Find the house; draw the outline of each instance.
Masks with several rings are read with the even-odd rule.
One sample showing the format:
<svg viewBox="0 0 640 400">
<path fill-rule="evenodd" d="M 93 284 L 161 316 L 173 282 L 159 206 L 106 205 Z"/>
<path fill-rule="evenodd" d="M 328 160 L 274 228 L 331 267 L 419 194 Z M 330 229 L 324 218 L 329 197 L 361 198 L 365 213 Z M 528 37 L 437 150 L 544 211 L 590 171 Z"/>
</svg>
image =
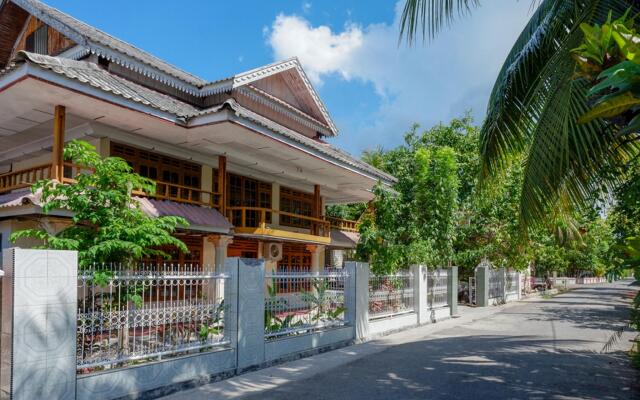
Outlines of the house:
<svg viewBox="0 0 640 400">
<path fill-rule="evenodd" d="M 182 70 L 150 54 L 36 0 L 2 0 L 0 6 L 0 226 L 2 248 L 13 246 L 7 239 L 13 231 L 39 225 L 55 231 L 69 223 L 69 212 L 62 210 L 43 216 L 39 196 L 29 191 L 29 186 L 43 177 L 69 183 L 80 168 L 65 162 L 61 153 L 65 142 L 78 138 L 92 143 L 103 156 L 118 156 L 128 161 L 135 171 L 158 182 L 155 196 L 139 198 L 142 210 L 152 216 L 173 215 L 184 216 L 191 224 L 177 233 L 191 251 L 187 255 L 170 249 L 171 260 L 147 260 L 153 262 L 221 266 L 226 257 L 266 258 L 271 269 L 283 271 L 319 271 L 328 261 L 325 252 L 353 248 L 358 240 L 356 222 L 325 217 L 325 205 L 371 201 L 374 184 L 392 185 L 395 179 L 326 142 L 339 132 L 297 59 L 289 59 L 210 82 Z M 17 244 L 26 247 L 32 244 L 24 241 Z"/>
</svg>

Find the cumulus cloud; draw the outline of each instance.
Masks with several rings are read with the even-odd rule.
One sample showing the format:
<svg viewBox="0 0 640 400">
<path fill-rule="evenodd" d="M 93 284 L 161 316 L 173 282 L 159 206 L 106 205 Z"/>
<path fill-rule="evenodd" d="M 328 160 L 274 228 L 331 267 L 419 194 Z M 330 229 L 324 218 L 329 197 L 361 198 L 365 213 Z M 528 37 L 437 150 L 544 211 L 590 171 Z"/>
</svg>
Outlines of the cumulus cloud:
<svg viewBox="0 0 640 400">
<path fill-rule="evenodd" d="M 506 55 L 530 16 L 530 3 L 510 0 L 495 0 L 481 8 L 470 17 L 457 22 L 450 30 L 442 33 L 435 41 L 410 47 L 398 44 L 398 21 L 400 8 L 396 5 L 396 18 L 392 24 L 372 24 L 365 26 L 349 23 L 336 32 L 326 25 L 313 26 L 306 18 L 295 15 L 278 15 L 267 35 L 267 41 L 273 51 L 274 60 L 297 56 L 314 84 L 321 85 L 324 80 L 338 77 L 347 81 L 356 81 L 372 85 L 378 98 L 377 110 L 369 115 L 356 115 L 339 120 L 338 124 L 344 134 L 338 140 L 350 150 L 358 153 L 375 143 L 389 146 L 397 144 L 402 138 L 402 134 L 414 121 L 427 126 L 461 115 L 467 108 L 473 108 L 478 119 L 483 116 L 491 87 Z"/>
<path fill-rule="evenodd" d="M 294 15 L 288 16 L 282 15 L 277 16 L 270 33 L 268 41 L 272 48 L 276 59 L 282 59 L 296 56 L 301 60 L 310 79 L 316 84 L 321 84 L 321 76 L 338 72 L 344 79 L 349 79 L 350 75 L 348 70 L 343 67 L 352 61 L 354 50 L 363 45 L 363 32 L 356 26 L 347 26 L 343 32 L 334 34 L 329 27 L 325 26 L 312 27 L 306 19 Z"/>
</svg>

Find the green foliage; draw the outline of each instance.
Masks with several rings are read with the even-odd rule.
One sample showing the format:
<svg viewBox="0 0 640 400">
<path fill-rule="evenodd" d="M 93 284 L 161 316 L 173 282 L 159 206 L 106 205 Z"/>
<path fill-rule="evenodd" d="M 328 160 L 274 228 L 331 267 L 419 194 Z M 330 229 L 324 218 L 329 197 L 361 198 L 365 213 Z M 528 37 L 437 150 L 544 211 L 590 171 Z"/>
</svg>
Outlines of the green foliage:
<svg viewBox="0 0 640 400">
<path fill-rule="evenodd" d="M 452 145 L 472 149 L 473 145 L 465 135 L 473 129 L 469 116 L 462 119 L 453 121 L 448 125 L 439 125 L 419 134 L 415 125 L 405 136 L 405 144 L 389 151 L 378 150 L 365 156 L 364 160 L 375 159 L 379 166 L 399 179 L 392 192 L 380 187 L 375 188 L 375 198 L 372 204 L 374 212 L 365 214 L 361 220 L 360 231 L 361 235 L 357 250 L 358 257 L 369 260 L 375 273 L 391 272 L 415 263 L 423 263 L 434 266 L 447 265 L 453 258 L 453 248 L 457 211 L 460 201 L 460 193 L 472 190 L 466 180 L 461 186 L 461 177 L 472 177 L 466 166 L 473 164 L 473 157 L 466 153 L 457 153 Z"/>
<path fill-rule="evenodd" d="M 348 204 L 330 205 L 326 207 L 326 215 L 332 217 L 349 220 L 357 221 L 362 215 L 366 209 L 366 203 L 354 203 L 352 204 Z"/>
<path fill-rule="evenodd" d="M 188 222 L 182 218 L 169 216 L 152 218 L 142 212 L 138 202 L 132 198 L 133 191 L 142 191 L 150 194 L 155 192 L 155 183 L 133 172 L 130 166 L 123 159 L 115 157 L 101 158 L 90 144 L 82 141 L 74 141 L 66 145 L 64 152 L 65 158 L 91 172 L 78 174 L 75 184 L 63 184 L 50 180 L 39 181 L 32 187 L 33 193 L 41 191 L 44 215 L 58 209 L 72 212 L 71 225 L 55 233 L 40 229 L 31 229 L 15 232 L 11 237 L 12 242 L 22 238 L 34 238 L 43 241 L 43 248 L 73 250 L 78 251 L 80 267 L 97 263 L 120 262 L 133 262 L 142 258 L 159 256 L 168 257 L 163 251 L 156 249 L 160 246 L 171 245 L 184 252 L 188 252 L 184 243 L 171 235 L 178 226 L 188 226 Z"/>
</svg>

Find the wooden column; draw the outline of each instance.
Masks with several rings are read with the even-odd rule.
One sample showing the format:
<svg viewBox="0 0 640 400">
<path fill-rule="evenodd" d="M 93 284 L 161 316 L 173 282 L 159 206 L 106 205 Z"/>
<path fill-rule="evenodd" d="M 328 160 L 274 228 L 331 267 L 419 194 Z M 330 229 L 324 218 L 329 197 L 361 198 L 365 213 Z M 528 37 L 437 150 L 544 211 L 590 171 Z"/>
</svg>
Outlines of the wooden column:
<svg viewBox="0 0 640 400">
<path fill-rule="evenodd" d="M 56 105 L 54 112 L 52 159 L 52 164 L 51 179 L 54 179 L 62 183 L 64 176 L 64 159 L 63 155 L 66 113 L 66 106 Z"/>
<path fill-rule="evenodd" d="M 220 211 L 222 215 L 226 217 L 226 206 L 227 202 L 226 195 L 227 197 L 226 190 L 226 156 L 219 155 L 218 158 L 218 190 L 220 194 Z"/>
<path fill-rule="evenodd" d="M 320 218 L 322 214 L 321 205 L 322 203 L 320 193 L 320 186 L 316 184 L 314 186 L 313 209 L 313 218 Z M 312 233 L 317 235 L 320 231 L 320 224 L 314 223 Z"/>
</svg>

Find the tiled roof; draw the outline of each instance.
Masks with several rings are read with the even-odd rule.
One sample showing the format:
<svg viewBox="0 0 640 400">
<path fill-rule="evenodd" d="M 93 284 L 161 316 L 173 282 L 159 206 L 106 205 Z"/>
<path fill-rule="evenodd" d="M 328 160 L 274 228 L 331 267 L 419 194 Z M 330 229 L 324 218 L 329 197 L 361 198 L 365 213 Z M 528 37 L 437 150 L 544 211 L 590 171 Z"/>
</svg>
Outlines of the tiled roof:
<svg viewBox="0 0 640 400">
<path fill-rule="evenodd" d="M 0 71 L 0 76 L 17 67 L 15 63 L 28 62 L 53 72 L 125 98 L 174 115 L 182 119 L 185 123 L 193 118 L 219 112 L 225 107 L 229 107 L 238 115 L 265 127 L 288 139 L 292 140 L 329 157 L 388 182 L 395 182 L 395 178 L 359 160 L 347 153 L 325 142 L 310 138 L 283 126 L 242 106 L 232 99 L 227 100 L 222 104 L 203 110 L 169 96 L 137 84 L 111 73 L 91 62 L 79 61 L 25 52 L 20 52 L 14 62 L 6 71 Z"/>
<path fill-rule="evenodd" d="M 73 40 L 79 42 L 78 44 L 85 45 L 98 44 L 126 55 L 140 62 L 190 84 L 199 87 L 205 85 L 206 81 L 180 69 L 138 48 L 74 18 L 56 9 L 36 0 L 10 0 L 39 18 L 48 22 L 48 24 L 65 34 L 66 33 Z M 74 32 L 65 32 L 70 29 Z"/>
<path fill-rule="evenodd" d="M 180 203 L 171 201 L 140 197 L 134 197 L 139 203 L 142 211 L 146 214 L 153 217 L 170 216 L 177 216 L 185 218 L 193 227 L 207 227 L 228 232 L 234 226 L 227 221 L 221 213 L 214 209 L 202 207 L 195 205 Z"/>
<path fill-rule="evenodd" d="M 227 221 L 221 213 L 214 209 L 202 207 L 196 205 L 186 204 L 170 201 L 139 197 L 133 197 L 140 205 L 140 209 L 147 215 L 152 217 L 171 216 L 177 216 L 185 218 L 194 228 L 209 228 L 220 232 L 227 233 L 233 228 L 233 225 Z M 30 205 L 41 206 L 41 191 L 33 193 L 28 189 L 22 189 L 0 195 L 0 209 L 6 208 L 19 207 L 25 205 Z"/>
<path fill-rule="evenodd" d="M 388 182 L 395 182 L 396 178 L 365 163 L 352 156 L 352 155 L 328 143 L 318 140 L 310 138 L 285 127 L 242 106 L 232 99 L 225 102 L 238 115 L 253 121 L 292 140 L 304 145 L 321 153 L 360 170 L 373 175 Z M 198 115 L 202 115 L 212 111 L 208 110 L 203 111 Z M 220 109 L 219 105 L 216 109 Z"/>
<path fill-rule="evenodd" d="M 354 248 L 356 247 L 360 237 L 359 233 L 342 231 L 334 229 L 332 229 L 330 233 L 332 247 L 349 248 Z"/>
<path fill-rule="evenodd" d="M 50 70 L 56 73 L 111 93 L 183 118 L 199 113 L 199 109 L 168 95 L 163 94 L 110 73 L 96 64 L 89 62 L 79 61 L 21 51 L 14 62 L 29 61 L 44 69 Z M 12 64 L 9 68 L 16 68 Z"/>
</svg>

